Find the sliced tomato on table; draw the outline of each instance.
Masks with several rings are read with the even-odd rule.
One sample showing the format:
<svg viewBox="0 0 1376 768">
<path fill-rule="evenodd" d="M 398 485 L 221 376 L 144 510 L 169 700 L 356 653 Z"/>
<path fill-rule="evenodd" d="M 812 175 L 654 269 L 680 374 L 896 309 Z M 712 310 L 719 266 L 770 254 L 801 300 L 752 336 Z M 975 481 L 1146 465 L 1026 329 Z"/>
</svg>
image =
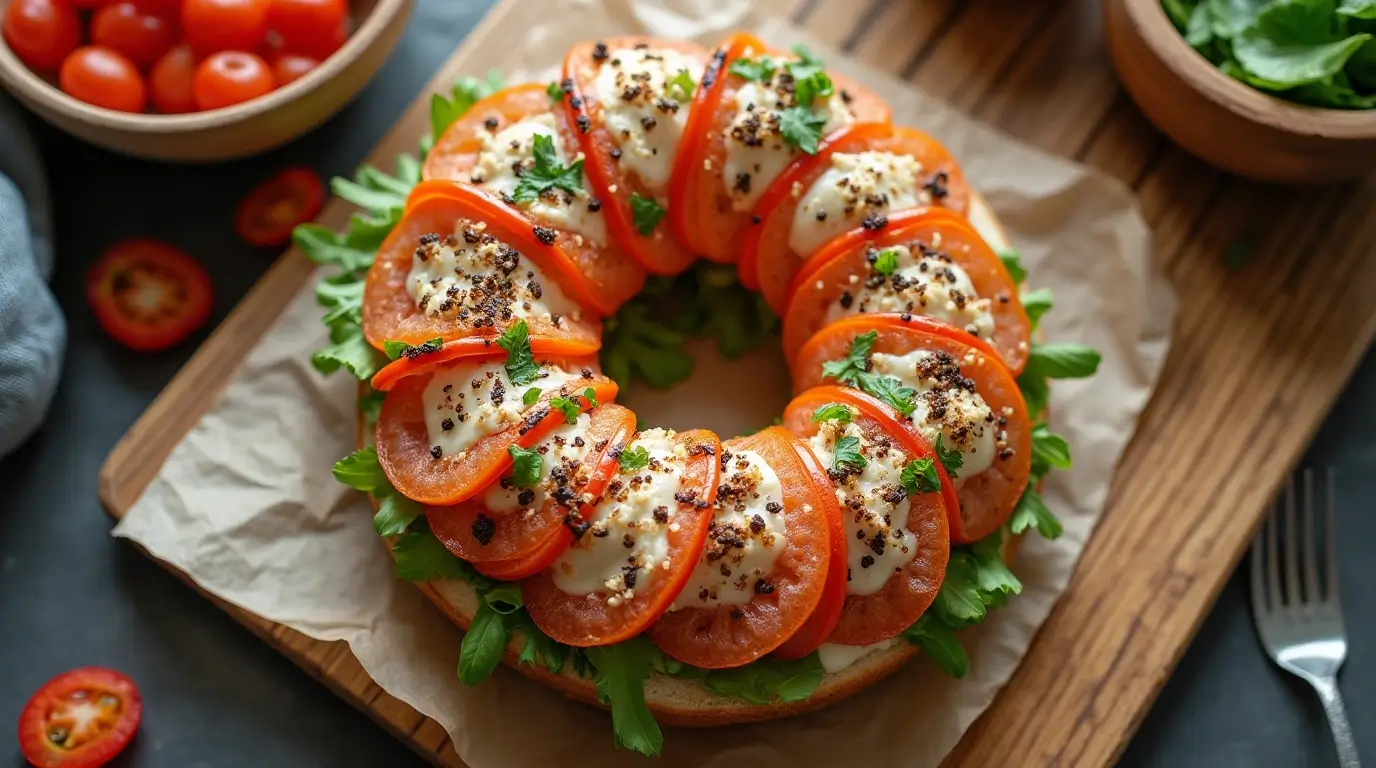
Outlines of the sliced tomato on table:
<svg viewBox="0 0 1376 768">
<path fill-rule="evenodd" d="M 913 195 L 964 215 L 968 209 L 970 194 L 963 172 L 947 150 L 928 135 L 914 129 L 885 124 L 859 123 L 836 132 L 822 141 L 816 154 L 798 158 L 774 181 L 752 211 L 761 221 L 747 230 L 741 242 L 740 272 L 743 283 L 752 288 L 757 286 L 771 307 L 780 314 L 784 311 L 794 276 L 815 253 L 797 254 L 789 244 L 797 209 L 814 183 L 832 167 L 834 155 L 873 152 L 912 157 L 920 167 Z M 878 232 L 887 228 L 887 216 L 880 216 L 869 226 Z M 889 217 L 898 211 L 888 211 Z"/>
<path fill-rule="evenodd" d="M 19 723 L 20 750 L 30 764 L 39 768 L 95 768 L 109 762 L 127 746 L 139 728 L 142 711 L 141 697 L 133 681 L 117 671 L 96 667 L 73 669 L 50 680 L 33 695 L 21 713 Z"/>
<path fill-rule="evenodd" d="M 891 266 L 885 274 L 876 268 L 876 254 L 894 246 L 907 246 L 915 259 L 927 248 L 946 257 L 969 277 L 976 294 L 972 299 L 988 299 L 995 326 L 989 340 L 1016 375 L 1025 365 L 1030 337 L 1030 322 L 1020 300 L 1017 285 L 995 252 L 962 216 L 946 208 L 921 208 L 898 212 L 888 217 L 888 225 L 881 232 L 859 228 L 831 241 L 797 271 L 787 292 L 788 304 L 783 316 L 782 344 L 786 357 L 792 361 L 808 339 L 840 313 L 851 314 L 868 311 L 858 306 L 858 295 L 874 283 L 896 285 Z M 928 315 L 920 305 L 906 311 L 916 315 Z"/>
<path fill-rule="evenodd" d="M 974 383 L 974 391 L 987 403 L 996 419 L 999 450 L 989 468 L 975 475 L 961 476 L 957 504 L 949 505 L 951 541 L 969 544 L 995 532 L 1011 515 L 1028 484 L 1031 470 L 1031 421 L 1015 376 L 999 361 L 998 353 L 990 346 L 959 329 L 925 317 L 884 314 L 850 317 L 828 325 L 804 346 L 792 368 L 794 386 L 798 392 L 824 383 L 823 366 L 826 362 L 846 358 L 856 337 L 872 331 L 878 333 L 871 353 L 902 355 L 915 351 L 946 352 L 958 363 L 961 375 Z M 901 419 L 906 431 L 921 434 L 910 419 Z"/>
<path fill-rule="evenodd" d="M 683 457 L 673 509 L 657 510 L 655 522 L 639 528 L 636 535 L 662 537 L 662 559 L 639 564 L 639 549 L 630 533 L 624 538 L 598 532 L 611 516 L 635 512 L 622 506 L 616 495 L 631 484 L 618 476 L 609 486 L 605 496 L 584 521 L 583 534 L 550 568 L 522 582 L 523 601 L 534 622 L 554 640 L 578 647 L 609 645 L 638 635 L 667 611 L 688 580 L 702 550 L 712 513 L 720 471 L 721 440 L 706 430 L 695 430 L 671 436 Z M 610 593 L 601 584 L 585 593 L 573 594 L 559 587 L 560 569 L 572 565 L 571 556 L 588 556 L 593 566 L 604 558 L 590 558 L 592 549 L 615 548 L 614 562 L 622 562 L 628 552 L 631 563 L 621 568 L 623 590 Z M 640 433 L 621 456 L 635 456 L 646 433 Z M 623 469 L 623 473 L 639 477 L 643 468 Z M 636 487 L 648 487 L 650 483 L 641 482 Z M 653 459 L 648 472 L 655 472 Z"/>
<path fill-rule="evenodd" d="M 516 321 L 526 319 L 532 336 L 568 342 L 560 353 L 573 356 L 593 353 L 600 347 L 601 322 L 587 307 L 594 289 L 558 245 L 544 245 L 532 233 L 527 221 L 517 212 L 469 186 L 446 181 L 430 181 L 418 185 L 408 198 L 405 214 L 380 247 L 368 275 L 365 289 L 362 322 L 365 338 L 377 348 L 386 340 L 417 344 L 436 338 L 448 341 L 467 337 L 497 337 Z M 453 295 L 437 295 L 437 301 L 422 312 L 410 290 L 414 261 L 430 246 L 454 237 L 453 248 L 476 249 L 488 235 L 508 247 L 486 274 L 465 267 L 466 288 L 456 284 Z M 528 314 L 532 301 L 568 305 L 567 312 Z"/>
<path fill-rule="evenodd" d="M 201 327 L 209 318 L 213 301 L 213 292 L 209 276 L 201 265 L 183 251 L 171 245 L 151 239 L 132 239 L 114 245 L 88 271 L 85 291 L 98 322 L 116 341 L 138 351 L 159 351 L 173 346 Z"/>
<path fill-rule="evenodd" d="M 708 669 L 740 666 L 768 654 L 795 634 L 814 612 L 837 613 L 845 593 L 831 590 L 832 544 L 831 522 L 839 515 L 830 482 L 822 475 L 820 484 L 798 450 L 807 450 L 791 432 L 775 426 L 753 435 L 734 439 L 723 444 L 720 485 L 708 534 L 709 544 L 699 557 L 690 592 L 706 574 L 700 594 L 680 594 L 673 608 L 648 629 L 649 638 L 670 656 L 694 666 Z M 780 547 L 766 573 L 750 572 L 747 548 Z M 765 476 L 754 464 L 761 460 L 778 480 L 778 496 L 770 496 L 758 481 Z M 782 537 L 776 535 L 769 523 L 782 522 Z M 824 597 L 836 605 L 819 606 Z"/>
<path fill-rule="evenodd" d="M 747 81 L 729 72 L 731 65 L 738 60 L 761 57 L 790 58 L 748 34 L 738 32 L 722 43 L 713 53 L 701 82 L 695 90 L 693 103 L 673 172 L 668 219 L 678 240 L 714 262 L 733 263 L 738 260 L 743 234 L 752 227 L 752 210 L 737 210 L 730 191 L 734 182 L 725 178 L 728 136 L 737 114 L 737 93 Z M 887 123 L 891 118 L 890 107 L 877 95 L 840 74 L 829 71 L 829 76 L 855 119 L 862 122 Z M 742 275 L 743 284 L 754 290 L 753 275 Z"/>
<path fill-rule="evenodd" d="M 664 275 L 678 274 L 690 266 L 697 256 L 686 243 L 673 236 L 658 200 L 668 200 L 669 174 L 657 184 L 635 172 L 631 161 L 625 160 L 627 152 L 637 152 L 631 141 L 608 127 L 605 120 L 607 105 L 601 103 L 595 83 L 603 68 L 627 66 L 617 58 L 616 51 L 633 51 L 639 47 L 678 53 L 694 63 L 693 77 L 705 68 L 708 57 L 706 51 L 693 43 L 637 36 L 576 43 L 564 59 L 561 81 L 569 120 L 579 127 L 579 139 L 587 160 L 584 169 L 592 186 L 598 191 L 612 236 L 649 272 Z M 694 101 L 670 86 L 657 93 L 649 80 L 627 81 L 622 85 L 622 101 L 651 106 L 646 136 L 666 134 L 671 129 L 666 123 L 677 119 L 680 110 L 687 119 Z M 658 158 L 668 168 L 672 168 L 674 157 Z M 671 145 L 674 150 L 684 142 L 684 136 Z M 636 215 L 633 205 L 647 209 Z M 694 90 L 691 76 L 687 89 Z"/>
<path fill-rule="evenodd" d="M 319 213 L 325 200 L 325 188 L 318 175 L 310 167 L 295 166 L 285 169 L 252 189 L 236 208 L 235 229 L 244 242 L 258 246 L 274 246 L 287 244 L 296 225 L 313 220 Z"/>
<path fill-rule="evenodd" d="M 496 133 L 524 119 L 553 114 L 561 145 L 571 153 L 580 146 L 578 133 L 568 119 L 564 109 L 552 100 L 544 85 L 527 84 L 502 90 L 476 103 L 437 138 L 423 165 L 423 179 L 472 183 L 472 174 L 484 150 L 484 137 Z M 593 287 L 591 308 L 603 316 L 611 315 L 626 301 L 639 292 L 646 278 L 645 270 L 613 240 L 600 245 L 577 233 L 560 227 L 539 223 L 542 228 L 552 229 L 556 236 L 555 243 L 573 262 Z"/>
<path fill-rule="evenodd" d="M 943 472 L 931 446 L 920 435 L 901 426 L 899 414 L 873 397 L 848 387 L 820 386 L 805 391 L 785 407 L 782 425 L 806 440 L 821 429 L 814 417 L 819 408 L 836 403 L 852 409 L 851 423 L 859 430 L 859 446 L 874 445 L 901 452 L 904 463 L 922 459 L 932 460 L 941 479 L 941 491 L 900 496 L 900 503 L 908 504 L 908 516 L 902 528 L 914 537 L 916 551 L 911 560 L 886 578 L 881 588 L 868 594 L 852 594 L 849 587 L 839 619 L 826 641 L 846 645 L 867 645 L 888 639 L 907 629 L 931 606 L 944 578 L 950 547 L 947 507 L 955 503 L 950 479 Z M 861 513 L 866 507 L 851 510 L 864 499 L 840 500 L 843 515 Z M 848 553 L 847 564 L 852 564 Z"/>
</svg>

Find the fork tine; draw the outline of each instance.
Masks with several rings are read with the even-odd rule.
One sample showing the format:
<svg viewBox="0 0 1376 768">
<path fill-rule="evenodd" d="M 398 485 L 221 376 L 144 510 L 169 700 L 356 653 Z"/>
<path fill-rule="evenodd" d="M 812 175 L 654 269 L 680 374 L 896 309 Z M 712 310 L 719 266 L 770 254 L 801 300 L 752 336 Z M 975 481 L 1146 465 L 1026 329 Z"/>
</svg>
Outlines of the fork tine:
<svg viewBox="0 0 1376 768">
<path fill-rule="evenodd" d="M 1306 468 L 1304 472 L 1303 527 L 1303 552 L 1304 600 L 1308 603 L 1320 603 L 1324 598 L 1320 595 L 1317 568 L 1319 553 L 1315 545 L 1315 507 L 1312 468 Z"/>
<path fill-rule="evenodd" d="M 1325 549 L 1324 556 L 1326 563 L 1326 582 L 1324 588 L 1324 598 L 1327 602 L 1336 604 L 1339 599 L 1339 585 L 1336 550 L 1335 495 L 1335 471 L 1330 467 L 1327 472 L 1327 497 L 1325 501 Z"/>
<path fill-rule="evenodd" d="M 1262 526 L 1253 540 L 1251 548 L 1250 561 L 1250 585 L 1252 608 L 1254 617 L 1260 617 L 1268 614 L 1267 596 L 1264 584 L 1263 563 L 1263 540 L 1271 524 L 1272 515 L 1268 515 L 1262 522 Z"/>
<path fill-rule="evenodd" d="M 1304 599 L 1300 593 L 1299 576 L 1299 557 L 1297 553 L 1297 522 L 1296 517 L 1297 499 L 1295 475 L 1291 474 L 1287 484 L 1285 499 L 1284 558 L 1285 580 L 1285 605 L 1301 605 Z"/>
<path fill-rule="evenodd" d="M 1267 586 L 1270 606 L 1273 610 L 1278 609 L 1284 605 L 1283 595 L 1280 590 L 1278 553 L 1277 542 L 1277 529 L 1279 525 L 1279 512 L 1280 502 L 1278 502 L 1267 522 L 1267 556 L 1266 560 Z"/>
</svg>

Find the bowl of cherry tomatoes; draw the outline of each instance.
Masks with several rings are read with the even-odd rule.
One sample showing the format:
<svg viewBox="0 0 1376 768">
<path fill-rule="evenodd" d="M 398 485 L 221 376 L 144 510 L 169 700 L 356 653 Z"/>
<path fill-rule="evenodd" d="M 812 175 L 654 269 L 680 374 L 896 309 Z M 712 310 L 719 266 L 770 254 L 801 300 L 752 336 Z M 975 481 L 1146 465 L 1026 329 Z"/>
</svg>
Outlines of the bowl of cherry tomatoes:
<svg viewBox="0 0 1376 768">
<path fill-rule="evenodd" d="M 63 130 L 108 149 L 148 158 L 187 162 L 219 161 L 252 155 L 279 146 L 324 122 L 355 96 L 382 65 L 401 37 L 414 0 L 0 0 L 0 83 L 32 111 Z"/>
</svg>

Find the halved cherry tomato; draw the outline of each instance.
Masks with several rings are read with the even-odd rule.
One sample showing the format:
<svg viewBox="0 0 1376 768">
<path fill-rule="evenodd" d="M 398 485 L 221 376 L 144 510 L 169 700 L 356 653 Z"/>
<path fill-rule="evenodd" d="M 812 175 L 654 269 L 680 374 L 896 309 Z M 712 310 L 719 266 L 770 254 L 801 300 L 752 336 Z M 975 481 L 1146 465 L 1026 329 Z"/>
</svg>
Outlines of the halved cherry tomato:
<svg viewBox="0 0 1376 768">
<path fill-rule="evenodd" d="M 283 54 L 277 57 L 273 63 L 273 72 L 277 86 L 281 87 L 304 76 L 319 66 L 320 62 L 316 59 L 304 56 L 291 54 Z"/>
<path fill-rule="evenodd" d="M 635 431 L 636 415 L 624 407 L 606 403 L 589 411 L 589 425 L 581 437 L 590 447 L 574 477 L 552 478 L 547 488 L 530 491 L 534 497 L 544 501 L 539 507 L 502 512 L 491 511 L 478 496 L 453 507 L 427 507 L 426 515 L 436 536 L 455 555 L 475 564 L 490 564 L 499 571 L 509 574 L 524 571 L 520 577 L 532 575 L 548 567 L 573 540 L 567 524 L 582 517 L 579 510 L 596 505 L 581 502 L 585 495 L 598 499 L 619 467 L 620 448 L 626 445 Z M 551 553 L 556 541 L 563 541 L 563 546 Z"/>
<path fill-rule="evenodd" d="M 405 214 L 383 243 L 368 274 L 363 307 L 364 336 L 376 347 L 389 339 L 416 344 L 438 337 L 447 341 L 469 337 L 490 337 L 500 335 L 525 312 L 520 305 L 527 295 L 559 291 L 584 308 L 590 305 L 594 289 L 557 245 L 544 245 L 532 232 L 528 222 L 514 210 L 469 186 L 443 181 L 430 181 L 419 184 L 409 197 Z M 489 234 L 512 249 L 509 266 L 491 271 L 493 290 L 456 295 L 447 311 L 439 305 L 420 310 L 408 284 L 414 259 L 424 237 L 458 237 L 457 247 L 475 247 L 464 243 L 465 231 L 478 238 Z M 568 341 L 560 353 L 572 356 L 594 353 L 600 346 L 601 322 L 590 310 L 554 317 L 532 315 L 526 318 L 532 337 Z M 500 289 L 503 283 L 516 286 L 511 290 Z"/>
<path fill-rule="evenodd" d="M 777 426 L 724 443 L 721 461 L 722 485 L 714 507 L 718 516 L 723 502 L 733 507 L 741 501 L 737 496 L 725 501 L 720 494 L 729 486 L 734 454 L 753 450 L 777 476 L 781 487 L 781 511 L 785 542 L 765 577 L 741 572 L 754 587 L 749 602 L 741 606 L 721 603 L 705 607 L 695 595 L 681 595 L 678 599 L 685 606 L 667 613 L 648 629 L 649 638 L 670 656 L 697 667 L 710 669 L 741 666 L 769 653 L 793 636 L 818 608 L 830 582 L 832 535 L 829 523 L 840 515 L 830 481 L 819 486 L 797 449 L 807 450 L 793 434 Z M 730 554 L 724 557 L 710 545 L 703 556 L 714 558 L 694 566 L 730 569 Z M 836 606 L 821 609 L 828 613 L 838 611 L 845 590 L 835 594 Z M 709 529 L 709 537 L 731 535 L 729 529 Z"/>
<path fill-rule="evenodd" d="M 628 149 L 603 122 L 604 105 L 599 102 L 594 83 L 603 66 L 617 66 L 604 55 L 599 57 L 594 54 L 600 45 L 604 52 L 645 47 L 678 51 L 705 66 L 708 55 L 701 47 L 691 43 L 645 37 L 626 37 L 575 44 L 566 56 L 563 67 L 563 84 L 573 89 L 562 98 L 570 120 L 577 124 L 581 118 L 590 128 L 579 133 L 582 149 L 588 160 L 584 167 L 590 183 L 603 201 L 610 233 L 648 272 L 669 275 L 680 273 L 691 265 L 697 256 L 687 245 L 673 236 L 667 218 L 660 220 L 647 237 L 636 227 L 631 205 L 632 196 L 654 200 L 668 200 L 668 183 L 653 186 L 623 166 L 620 159 Z M 674 100 L 674 112 L 691 109 L 691 100 L 681 104 Z M 675 119 L 675 115 L 661 107 L 661 123 Z M 647 93 L 638 98 L 649 99 L 653 96 Z M 628 80 L 626 88 L 635 87 Z M 659 131 L 669 130 L 661 124 Z"/>
<path fill-rule="evenodd" d="M 943 208 L 924 208 L 898 212 L 888 217 L 888 226 L 878 233 L 860 227 L 831 241 L 797 272 L 788 291 L 788 306 L 783 315 L 783 348 L 787 359 L 793 360 L 804 343 L 827 323 L 836 309 L 848 314 L 880 311 L 855 305 L 857 292 L 876 282 L 881 285 L 892 278 L 875 270 L 872 258 L 873 253 L 905 244 L 915 256 L 927 248 L 945 255 L 968 275 L 977 295 L 969 299 L 988 299 L 994 320 L 992 343 L 1016 376 L 1026 363 L 1031 325 L 1020 301 L 1017 286 L 1000 259 L 967 221 L 957 213 Z M 927 315 L 923 304 L 888 311 Z"/>
<path fill-rule="evenodd" d="M 733 263 L 738 261 L 743 234 L 752 228 L 752 211 L 737 210 L 729 191 L 735 182 L 724 177 L 727 155 L 727 137 L 737 114 L 737 93 L 746 81 L 728 72 L 731 64 L 740 58 L 750 59 L 765 55 L 789 59 L 749 34 L 736 33 L 715 51 L 708 69 L 695 93 L 688 122 L 672 175 L 668 218 L 676 237 L 692 251 L 718 262 Z M 849 108 L 858 121 L 886 123 L 891 119 L 890 109 L 882 99 L 840 74 L 828 71 L 836 89 L 848 100 Z M 754 290 L 753 275 L 742 275 L 742 283 Z M 768 184 L 772 180 L 760 178 L 753 183 Z"/>
<path fill-rule="evenodd" d="M 788 288 L 795 274 L 815 253 L 797 254 L 788 245 L 796 211 L 807 190 L 832 166 L 832 156 L 842 153 L 876 152 L 912 156 L 922 168 L 914 192 L 921 199 L 929 195 L 925 187 L 941 190 L 940 196 L 930 192 L 933 201 L 964 216 L 969 205 L 969 187 L 960 168 L 946 149 L 929 136 L 913 129 L 882 124 L 856 124 L 832 134 L 822 141 L 816 154 L 798 158 L 780 175 L 758 201 L 753 213 L 761 219 L 760 225 L 748 228 L 740 244 L 741 258 L 739 269 L 744 283 L 749 287 L 756 285 L 772 308 L 780 314 L 785 308 Z M 880 230 L 887 226 L 884 218 L 875 227 Z"/>
<path fill-rule="evenodd" d="M 176 44 L 175 23 L 172 19 L 146 12 L 137 4 L 129 0 L 104 5 L 93 16 L 91 24 L 91 38 L 93 43 L 121 53 L 141 70 L 148 70 Z"/>
<path fill-rule="evenodd" d="M 209 56 L 197 66 L 193 78 L 193 99 L 199 110 L 213 110 L 244 102 L 263 95 L 273 90 L 275 86 L 272 73 L 265 61 L 257 55 L 240 51 L 222 51 Z"/>
<path fill-rule="evenodd" d="M 270 0 L 267 16 L 268 26 L 281 36 L 285 50 L 294 51 L 319 50 L 330 45 L 336 37 L 340 28 L 347 20 L 348 0 Z"/>
<path fill-rule="evenodd" d="M 1026 488 L 1030 477 L 1032 427 L 1018 383 L 990 346 L 959 329 L 923 316 L 864 315 L 842 319 L 827 326 L 805 345 L 792 368 L 795 388 L 799 391 L 823 383 L 822 367 L 825 362 L 844 358 L 856 336 L 873 330 L 879 333 L 872 351 L 900 356 L 916 350 L 948 353 L 958 362 L 962 375 L 974 382 L 975 389 L 997 417 L 1000 442 L 1004 446 L 989 469 L 971 477 L 962 475 L 957 504 L 949 505 L 951 541 L 969 544 L 994 532 L 1008 519 Z M 903 420 L 906 431 L 919 432 L 910 420 Z"/>
<path fill-rule="evenodd" d="M 236 213 L 235 228 L 240 237 L 249 244 L 259 246 L 281 246 L 290 240 L 292 231 L 296 225 L 312 220 L 321 210 L 325 197 L 325 189 L 318 175 L 309 167 L 295 166 L 287 168 L 257 186 L 239 203 Z"/>
<path fill-rule="evenodd" d="M 64 92 L 90 104 L 112 110 L 128 112 L 142 112 L 148 96 L 146 86 L 136 67 L 124 56 L 112 50 L 97 46 L 85 46 L 71 53 L 62 64 L 59 76 L 59 84 Z"/>
<path fill-rule="evenodd" d="M 81 22 L 73 8 L 60 0 L 12 0 L 5 9 L 3 24 L 3 38 L 13 52 L 26 66 L 41 72 L 56 72 L 64 60 L 81 45 Z"/>
<path fill-rule="evenodd" d="M 142 704 L 140 695 L 132 680 L 117 671 L 96 667 L 73 669 L 50 680 L 31 697 L 20 716 L 19 735 L 21 750 L 29 763 L 40 768 L 96 768 L 107 763 L 123 750 L 133 738 L 141 722 Z"/>
<path fill-rule="evenodd" d="M 915 537 L 917 550 L 912 560 L 890 576 L 879 591 L 865 595 L 847 594 L 840 619 L 827 642 L 849 645 L 867 645 L 893 637 L 913 624 L 932 604 L 944 578 L 950 547 L 947 513 L 952 486 L 929 444 L 918 435 L 900 426 L 898 413 L 876 399 L 848 387 L 820 386 L 805 391 L 785 408 L 782 424 L 800 437 L 808 438 L 819 430 L 812 417 L 818 407 L 831 403 L 850 405 L 858 410 L 852 421 L 862 432 L 865 442 L 887 444 L 902 451 L 906 461 L 927 458 L 935 461 L 942 484 L 942 492 L 907 496 L 908 518 L 903 527 Z"/>
<path fill-rule="evenodd" d="M 580 647 L 612 644 L 633 637 L 643 631 L 667 610 L 688 580 L 701 552 L 712 516 L 711 507 L 716 495 L 720 464 L 721 442 L 715 434 L 705 429 L 677 433 L 676 440 L 687 452 L 673 519 L 678 528 L 667 528 L 664 558 L 656 563 L 654 574 L 635 588 L 631 599 L 611 601 L 605 594 L 572 595 L 559 589 L 548 570 L 522 581 L 523 600 L 532 619 L 544 632 L 557 641 Z M 607 541 L 586 534 L 584 541 Z"/>
<path fill-rule="evenodd" d="M 579 146 L 578 134 L 562 110 L 553 103 L 545 87 L 537 84 L 527 84 L 502 90 L 476 103 L 438 138 L 427 156 L 423 171 L 424 179 L 445 179 L 467 183 L 483 149 L 482 135 L 497 132 L 523 119 L 553 112 L 562 145 L 571 149 Z M 602 316 L 611 315 L 626 301 L 639 292 L 646 278 L 645 270 L 613 241 L 600 246 L 578 234 L 550 226 L 558 236 L 555 243 L 574 263 L 593 287 L 590 308 Z"/>
<path fill-rule="evenodd" d="M 192 95 L 192 84 L 196 63 L 194 55 L 189 46 L 181 44 L 168 51 L 154 66 L 149 77 L 151 99 L 154 107 L 160 112 L 166 114 L 182 114 L 197 110 Z"/>
<path fill-rule="evenodd" d="M 86 288 L 87 296 L 98 322 L 117 341 L 138 351 L 157 351 L 173 346 L 201 327 L 210 316 L 213 292 L 209 276 L 201 265 L 180 249 L 165 243 L 148 239 L 133 239 L 116 244 L 93 265 L 87 275 Z"/>
<path fill-rule="evenodd" d="M 202 56 L 223 51 L 254 51 L 265 40 L 268 29 L 267 19 L 269 0 L 182 0 L 181 25 L 185 41 Z"/>
</svg>

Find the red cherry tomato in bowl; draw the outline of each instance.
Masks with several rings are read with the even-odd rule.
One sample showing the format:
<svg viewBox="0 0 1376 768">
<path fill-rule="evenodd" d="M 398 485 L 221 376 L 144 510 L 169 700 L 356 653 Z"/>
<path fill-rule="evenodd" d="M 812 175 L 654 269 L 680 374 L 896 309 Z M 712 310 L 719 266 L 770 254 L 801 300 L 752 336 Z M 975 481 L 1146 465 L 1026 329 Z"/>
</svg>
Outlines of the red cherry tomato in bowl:
<svg viewBox="0 0 1376 768">
<path fill-rule="evenodd" d="M 337 36 L 339 30 L 346 20 L 348 12 L 348 3 L 344 0 L 270 0 L 268 15 L 269 26 L 281 36 L 286 50 L 294 52 L 316 52 Z"/>
<path fill-rule="evenodd" d="M 184 40 L 202 55 L 228 50 L 255 51 L 265 40 L 268 28 L 267 19 L 269 0 L 183 0 L 181 22 Z"/>
<path fill-rule="evenodd" d="M 81 43 L 81 23 L 73 7 L 60 0 L 12 0 L 5 9 L 2 30 L 4 40 L 19 59 L 27 66 L 39 72 L 54 72 Z"/>
<path fill-rule="evenodd" d="M 177 42 L 173 21 L 169 18 L 145 12 L 136 3 L 129 0 L 123 0 L 103 6 L 94 14 L 91 24 L 91 37 L 94 44 L 108 48 L 122 54 L 141 70 L 148 70 Z"/>
<path fill-rule="evenodd" d="M 325 198 L 325 189 L 317 174 L 308 167 L 299 166 L 286 169 L 253 189 L 239 204 L 236 214 L 236 230 L 243 240 L 252 245 L 263 246 L 283 245 L 290 240 L 293 228 L 297 225 L 314 219 L 321 209 Z"/>
<path fill-rule="evenodd" d="M 152 239 L 133 239 L 116 244 L 93 265 L 87 275 L 86 286 L 87 296 L 98 322 L 117 341 L 137 351 L 158 351 L 177 344 L 203 325 L 209 317 L 213 301 L 213 293 L 209 276 L 198 262 L 176 247 Z"/>
<path fill-rule="evenodd" d="M 149 76 L 150 96 L 153 105 L 161 114 L 181 114 L 195 111 L 196 107 L 192 95 L 192 84 L 196 63 L 194 55 L 189 46 L 182 44 L 165 53 L 154 66 Z"/>
<path fill-rule="evenodd" d="M 226 107 L 256 98 L 273 90 L 275 86 L 274 77 L 266 62 L 257 55 L 240 51 L 224 51 L 210 56 L 200 63 L 195 70 L 192 86 L 193 101 L 200 110 L 210 110 Z"/>
<path fill-rule="evenodd" d="M 132 62 L 118 52 L 99 46 L 85 46 L 71 53 L 62 64 L 59 75 L 59 83 L 62 90 L 73 97 L 90 104 L 112 110 L 127 112 L 143 112 L 148 92 L 144 80 Z"/>
<path fill-rule="evenodd" d="M 30 764 L 42 768 L 94 768 L 106 764 L 128 745 L 140 725 L 142 710 L 141 697 L 133 681 L 117 671 L 95 667 L 87 667 L 69 671 L 50 680 L 33 695 L 20 715 L 19 732 L 21 751 Z"/>
<path fill-rule="evenodd" d="M 273 66 L 274 75 L 277 86 L 281 87 L 304 76 L 317 67 L 320 62 L 313 58 L 291 54 L 283 54 L 277 58 Z"/>
</svg>

